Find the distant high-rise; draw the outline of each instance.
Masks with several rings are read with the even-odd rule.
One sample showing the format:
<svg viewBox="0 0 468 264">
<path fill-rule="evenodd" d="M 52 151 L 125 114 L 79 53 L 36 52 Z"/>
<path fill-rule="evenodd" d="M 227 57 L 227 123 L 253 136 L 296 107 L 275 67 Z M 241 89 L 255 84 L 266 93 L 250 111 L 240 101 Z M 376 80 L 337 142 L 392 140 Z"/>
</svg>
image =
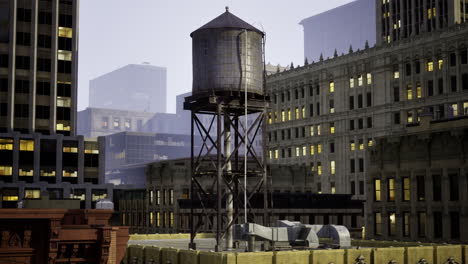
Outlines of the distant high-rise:
<svg viewBox="0 0 468 264">
<path fill-rule="evenodd" d="M 166 84 L 166 68 L 145 64 L 138 65 L 136 64 L 130 64 L 94 79 L 90 81 L 89 107 L 115 109 L 133 111 L 143 111 L 157 113 L 166 113 L 166 95 L 167 91 Z"/>
<path fill-rule="evenodd" d="M 300 23 L 304 28 L 304 56 L 310 62 L 319 60 L 321 53 L 325 59 L 334 56 L 335 49 L 340 56 L 343 53 L 347 54 L 351 45 L 354 50 L 365 48 L 366 40 L 371 47 L 376 43 L 376 31 L 375 33 L 376 23 L 375 14 L 376 10 L 375 6 L 376 0 L 357 0 L 347 4 L 302 20 Z"/>
<path fill-rule="evenodd" d="M 389 43 L 398 40 L 407 38 L 418 35 L 422 33 L 435 31 L 456 24 L 462 23 L 468 20 L 468 0 L 438 0 L 426 1 L 420 0 L 416 1 L 388 0 L 377 0 L 377 43 Z"/>
</svg>

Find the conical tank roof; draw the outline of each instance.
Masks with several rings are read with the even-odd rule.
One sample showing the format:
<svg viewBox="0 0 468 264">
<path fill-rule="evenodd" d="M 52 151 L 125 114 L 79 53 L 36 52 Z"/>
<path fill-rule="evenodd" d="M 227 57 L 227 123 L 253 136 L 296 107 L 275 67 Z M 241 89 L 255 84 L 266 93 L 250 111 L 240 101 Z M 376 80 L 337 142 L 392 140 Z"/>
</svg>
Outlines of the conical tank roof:
<svg viewBox="0 0 468 264">
<path fill-rule="evenodd" d="M 207 29 L 219 29 L 223 28 L 230 29 L 246 29 L 250 31 L 254 31 L 262 35 L 263 35 L 263 32 L 244 21 L 238 17 L 229 12 L 229 8 L 227 7 L 226 6 L 226 11 L 222 14 L 190 34 L 192 38 L 193 34 L 199 31 Z"/>
</svg>

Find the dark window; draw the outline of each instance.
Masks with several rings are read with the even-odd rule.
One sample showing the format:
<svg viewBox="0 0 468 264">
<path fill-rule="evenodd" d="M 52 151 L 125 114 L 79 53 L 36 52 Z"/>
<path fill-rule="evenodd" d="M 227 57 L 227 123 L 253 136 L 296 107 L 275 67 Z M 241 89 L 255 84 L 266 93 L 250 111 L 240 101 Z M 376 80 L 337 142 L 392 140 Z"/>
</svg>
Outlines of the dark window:
<svg viewBox="0 0 468 264">
<path fill-rule="evenodd" d="M 7 78 L 4 78 L 0 79 L 0 92 L 8 92 L 8 80 Z"/>
<path fill-rule="evenodd" d="M 421 175 L 416 177 L 417 183 L 417 200 L 420 201 L 424 201 L 425 199 L 425 180 L 423 175 Z"/>
<path fill-rule="evenodd" d="M 281 93 L 281 102 L 284 102 L 284 93 Z"/>
<path fill-rule="evenodd" d="M 355 173 L 355 159 L 351 159 L 350 162 L 350 171 L 351 173 Z"/>
<path fill-rule="evenodd" d="M 451 236 L 452 239 L 459 239 L 460 237 L 460 216 L 459 212 L 450 212 L 450 216 Z"/>
<path fill-rule="evenodd" d="M 372 123 L 372 117 L 367 117 L 367 128 L 372 128 L 373 124 Z"/>
<path fill-rule="evenodd" d="M 42 11 L 38 13 L 38 24 L 52 25 L 52 14 L 48 12 L 42 12 Z"/>
<path fill-rule="evenodd" d="M 288 148 L 288 157 L 291 157 L 292 153 L 291 148 Z"/>
<path fill-rule="evenodd" d="M 68 107 L 57 107 L 57 120 L 70 120 L 71 115 L 70 114 L 70 108 Z"/>
<path fill-rule="evenodd" d="M 462 51 L 460 55 L 461 57 L 461 64 L 467 64 L 468 62 L 468 53 L 466 49 Z"/>
<path fill-rule="evenodd" d="M 51 60 L 49 59 L 38 58 L 37 61 L 37 69 L 38 71 L 49 72 L 51 71 Z"/>
<path fill-rule="evenodd" d="M 277 131 L 274 131 L 274 140 L 277 141 Z"/>
<path fill-rule="evenodd" d="M 358 108 L 362 108 L 363 106 L 363 98 L 362 94 L 359 94 L 358 97 Z"/>
<path fill-rule="evenodd" d="M 317 109 L 316 114 L 318 117 L 320 114 L 320 103 L 317 103 L 316 108 L 317 108 L 316 111 Z"/>
<path fill-rule="evenodd" d="M 296 88 L 295 93 L 295 98 L 296 100 L 299 99 L 299 95 L 298 94 L 299 92 Z"/>
<path fill-rule="evenodd" d="M 19 79 L 15 80 L 15 93 L 21 93 L 25 94 L 29 93 L 29 80 L 24 80 Z"/>
<path fill-rule="evenodd" d="M 335 146 L 334 142 L 331 142 L 330 145 L 330 153 L 334 153 L 335 151 Z"/>
<path fill-rule="evenodd" d="M 394 124 L 400 124 L 401 122 L 401 117 L 399 112 L 395 112 L 397 113 L 394 113 Z"/>
<path fill-rule="evenodd" d="M 48 106 L 37 105 L 36 108 L 36 118 L 41 119 L 49 119 L 50 117 L 50 107 Z"/>
<path fill-rule="evenodd" d="M 357 217 L 356 215 L 352 215 L 351 218 L 351 226 L 352 228 L 356 228 L 357 226 Z"/>
<path fill-rule="evenodd" d="M 358 129 L 363 129 L 363 119 L 361 118 L 359 119 L 358 120 Z"/>
<path fill-rule="evenodd" d="M 57 85 L 57 96 L 66 97 L 71 97 L 71 84 L 59 83 Z"/>
<path fill-rule="evenodd" d="M 405 66 L 406 72 L 406 76 L 410 76 L 411 74 L 411 64 L 410 63 L 406 63 L 406 68 Z"/>
<path fill-rule="evenodd" d="M 8 110 L 8 104 L 6 103 L 0 103 L 0 116 L 7 116 Z"/>
<path fill-rule="evenodd" d="M 426 213 L 424 212 L 419 212 L 418 215 L 418 233 L 419 237 L 425 237 L 426 235 Z"/>
<path fill-rule="evenodd" d="M 17 8 L 17 19 L 18 21 L 31 22 L 31 9 Z"/>
<path fill-rule="evenodd" d="M 433 96 L 434 94 L 434 87 L 433 80 L 428 80 L 428 96 Z"/>
<path fill-rule="evenodd" d="M 360 181 L 359 184 L 359 193 L 360 195 L 364 195 L 364 181 Z"/>
<path fill-rule="evenodd" d="M 313 96 L 313 86 L 311 85 L 309 85 L 309 96 Z"/>
<path fill-rule="evenodd" d="M 17 45 L 30 46 L 31 42 L 31 34 L 26 32 L 17 32 L 16 35 L 16 43 Z"/>
<path fill-rule="evenodd" d="M 443 92 L 444 88 L 444 82 L 442 78 L 439 78 L 438 81 L 438 93 L 439 95 L 445 93 Z"/>
<path fill-rule="evenodd" d="M 468 74 L 466 73 L 465 72 L 462 76 L 462 88 L 463 90 L 467 90 L 468 88 Z"/>
<path fill-rule="evenodd" d="M 0 43 L 8 43 L 9 41 L 9 36 L 10 8 L 10 1 L 0 1 Z"/>
<path fill-rule="evenodd" d="M 51 36 L 47 35 L 38 35 L 38 47 L 43 48 L 51 48 Z M 60 46 L 59 49 L 62 49 Z"/>
<path fill-rule="evenodd" d="M 399 87 L 394 87 L 394 88 L 393 92 L 394 90 L 393 96 L 394 94 L 394 102 L 399 102 L 400 100 L 400 94 Z"/>
<path fill-rule="evenodd" d="M 274 104 L 277 104 L 277 95 L 275 95 L 277 94 L 273 95 L 274 100 Z M 69 38 L 65 38 L 63 39 L 67 39 Z M 60 46 L 60 44 L 58 45 Z M 58 48 L 60 49 L 60 47 Z M 60 40 L 59 41 L 60 43 Z"/>
<path fill-rule="evenodd" d="M 360 158 L 359 159 L 359 172 L 364 172 L 364 159 Z"/>
<path fill-rule="evenodd" d="M 459 178 L 457 174 L 449 174 L 449 181 L 450 193 L 449 191 L 450 197 L 450 201 L 455 201 L 459 200 L 459 182 L 458 178 Z"/>
<path fill-rule="evenodd" d="M 73 26 L 73 17 L 70 15 L 65 15 L 61 14 L 60 16 L 59 14 L 59 26 L 61 27 L 65 27 L 72 28 Z"/>
<path fill-rule="evenodd" d="M 7 68 L 8 68 L 9 60 L 9 58 L 7 54 L 0 54 L 0 67 Z"/>
<path fill-rule="evenodd" d="M 451 53 L 450 56 L 450 60 L 449 58 L 450 62 L 450 66 L 452 67 L 456 66 L 456 55 L 455 53 Z"/>
<path fill-rule="evenodd" d="M 16 56 L 16 68 L 19 69 L 29 70 L 30 68 L 30 58 L 26 56 Z"/>
<path fill-rule="evenodd" d="M 72 63 L 73 62 L 69 61 L 58 60 L 57 71 L 59 73 L 66 73 L 70 74 L 72 71 Z"/>
<path fill-rule="evenodd" d="M 354 96 L 350 96 L 349 99 L 349 109 L 352 110 L 354 109 Z"/>
<path fill-rule="evenodd" d="M 356 194 L 356 189 L 355 182 L 353 181 L 351 181 L 351 194 L 354 195 Z"/>
<path fill-rule="evenodd" d="M 316 95 L 319 95 L 320 93 L 320 88 L 318 84 L 316 86 Z"/>
<path fill-rule="evenodd" d="M 36 93 L 39 95 L 50 95 L 50 82 L 42 81 L 37 81 L 36 86 Z"/>
<path fill-rule="evenodd" d="M 287 129 L 287 133 L 288 139 L 291 139 L 291 130 L 289 129 Z"/>
<path fill-rule="evenodd" d="M 350 126 L 350 130 L 354 130 L 355 128 L 354 124 L 354 120 L 349 120 Z"/>
<path fill-rule="evenodd" d="M 313 111 L 314 113 L 313 108 L 313 104 L 310 104 L 309 108 L 309 112 L 311 117 L 313 116 Z"/>
<path fill-rule="evenodd" d="M 457 76 L 451 76 L 451 90 L 452 92 L 456 92 L 457 90 Z"/>
<path fill-rule="evenodd" d="M 299 130 L 296 126 L 295 131 L 295 137 L 298 138 L 299 136 Z"/>
<path fill-rule="evenodd" d="M 371 92 L 367 92 L 366 97 L 367 97 L 366 100 L 367 107 L 370 107 L 372 104 L 372 99 Z"/>
<path fill-rule="evenodd" d="M 305 131 L 305 127 L 302 127 L 301 130 L 301 136 L 304 137 L 305 137 L 305 133 L 306 135 Z"/>
<path fill-rule="evenodd" d="M 291 96 L 290 91 L 287 91 L 287 100 L 290 101 L 291 100 Z"/>
<path fill-rule="evenodd" d="M 20 118 L 27 118 L 29 115 L 29 105 L 27 104 L 15 104 L 14 111 L 14 116 Z"/>
<path fill-rule="evenodd" d="M 442 213 L 440 212 L 435 212 L 433 213 L 434 221 L 434 237 L 437 238 L 442 238 L 443 230 L 443 226 Z"/>
<path fill-rule="evenodd" d="M 415 61 L 415 73 L 418 74 L 420 73 L 421 65 L 420 67 L 420 62 L 419 61 Z"/>
<path fill-rule="evenodd" d="M 281 130 L 281 140 L 284 140 L 285 139 L 285 135 L 284 130 Z"/>
<path fill-rule="evenodd" d="M 304 88 L 301 88 L 301 98 L 304 98 L 305 94 Z"/>
</svg>

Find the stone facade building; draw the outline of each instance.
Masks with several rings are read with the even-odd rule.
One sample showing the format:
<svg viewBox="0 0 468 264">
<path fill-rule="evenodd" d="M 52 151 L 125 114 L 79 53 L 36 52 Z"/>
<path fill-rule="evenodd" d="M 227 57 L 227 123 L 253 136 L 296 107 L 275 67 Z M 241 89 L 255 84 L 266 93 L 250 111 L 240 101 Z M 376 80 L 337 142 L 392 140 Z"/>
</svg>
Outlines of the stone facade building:
<svg viewBox="0 0 468 264">
<path fill-rule="evenodd" d="M 463 224 L 468 222 L 468 200 L 467 161 L 466 154 L 468 150 L 468 120 L 466 116 L 434 120 L 431 115 L 421 117 L 421 121 L 415 124 L 409 125 L 404 133 L 377 139 L 376 144 L 369 153 L 369 164 L 367 180 L 367 187 L 368 191 L 366 221 L 366 238 L 405 241 L 428 241 L 435 242 L 464 243 L 468 242 L 468 227 Z"/>
<path fill-rule="evenodd" d="M 404 131 L 407 125 L 418 122 L 423 109 L 427 109 L 435 119 L 465 115 L 468 111 L 468 28 L 465 23 L 394 42 L 381 44 L 358 51 L 269 76 L 266 87 L 272 101 L 268 119 L 266 143 L 269 151 L 269 163 L 281 165 L 300 165 L 307 166 L 311 172 L 309 181 L 313 183 L 311 191 L 326 193 L 351 193 L 362 199 L 365 198 L 365 177 L 367 161 L 366 156 L 369 147 L 375 145 L 375 138 L 391 135 Z"/>
<path fill-rule="evenodd" d="M 41 1 L 11 0 L 0 0 L 0 201 L 0 207 L 15 207 L 17 201 L 26 198 L 39 198 L 43 191 L 49 192 L 49 196 L 55 199 L 68 198 L 77 198 L 83 200 L 83 208 L 91 208 L 93 203 L 108 194 L 111 199 L 111 185 L 104 184 L 104 176 L 103 165 L 104 155 L 102 139 L 98 140 L 94 139 L 89 140 L 76 135 L 78 44 L 78 17 L 79 1 L 65 0 Z"/>
</svg>

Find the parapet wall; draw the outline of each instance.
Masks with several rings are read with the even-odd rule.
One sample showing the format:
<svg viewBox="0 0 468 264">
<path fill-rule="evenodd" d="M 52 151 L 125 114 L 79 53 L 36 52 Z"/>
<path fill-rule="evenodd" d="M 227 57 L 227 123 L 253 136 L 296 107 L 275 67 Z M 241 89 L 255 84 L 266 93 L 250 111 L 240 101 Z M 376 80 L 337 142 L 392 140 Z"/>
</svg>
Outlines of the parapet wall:
<svg viewBox="0 0 468 264">
<path fill-rule="evenodd" d="M 126 264 L 139 263 L 170 264 L 279 264 L 353 264 L 357 263 L 378 264 L 396 263 L 397 264 L 416 264 L 420 263 L 433 264 L 456 264 L 468 263 L 468 246 L 456 245 L 422 246 L 345 249 L 312 250 L 242 253 L 207 252 L 192 250 L 184 250 L 172 248 L 161 248 L 152 246 L 130 245 L 127 249 L 127 253 L 123 262 Z"/>
</svg>

